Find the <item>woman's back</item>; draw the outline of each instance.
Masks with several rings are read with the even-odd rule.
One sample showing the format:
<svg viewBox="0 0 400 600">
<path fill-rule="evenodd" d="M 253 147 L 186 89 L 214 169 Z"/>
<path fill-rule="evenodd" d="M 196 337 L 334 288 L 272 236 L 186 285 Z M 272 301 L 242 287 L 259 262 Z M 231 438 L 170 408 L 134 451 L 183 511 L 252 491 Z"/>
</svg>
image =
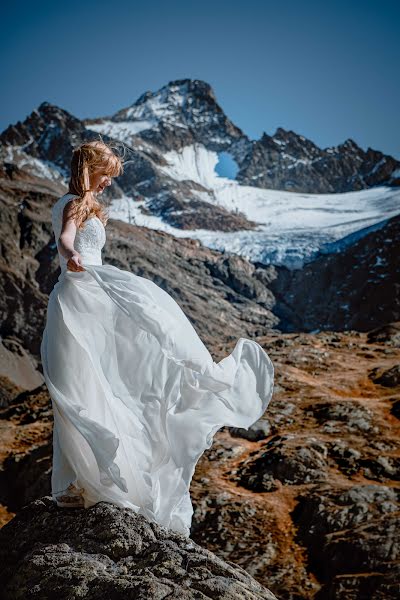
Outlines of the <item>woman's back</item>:
<svg viewBox="0 0 400 600">
<path fill-rule="evenodd" d="M 81 254 L 82 260 L 89 264 L 102 265 L 102 256 L 101 252 L 106 240 L 105 227 L 98 217 L 94 216 L 87 219 L 82 230 L 77 229 L 74 245 L 75 249 Z M 74 194 L 68 193 L 57 200 L 52 209 L 52 225 L 56 243 L 58 240 L 62 230 L 62 224 L 63 212 L 66 205 L 76 197 Z M 67 261 L 58 250 L 60 265 L 62 273 L 67 269 Z"/>
</svg>

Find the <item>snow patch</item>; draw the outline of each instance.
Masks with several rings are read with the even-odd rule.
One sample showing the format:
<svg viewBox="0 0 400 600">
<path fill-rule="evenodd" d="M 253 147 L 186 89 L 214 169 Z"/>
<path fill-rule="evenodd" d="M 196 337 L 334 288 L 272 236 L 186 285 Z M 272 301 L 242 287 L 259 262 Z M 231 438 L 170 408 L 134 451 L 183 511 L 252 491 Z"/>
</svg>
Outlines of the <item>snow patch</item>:
<svg viewBox="0 0 400 600">
<path fill-rule="evenodd" d="M 155 122 L 148 120 L 139 120 L 135 121 L 124 121 L 120 122 L 104 121 L 101 123 L 88 125 L 86 128 L 117 139 L 122 142 L 129 143 L 133 136 L 144 130 L 151 128 L 155 125 Z"/>
<path fill-rule="evenodd" d="M 25 170 L 32 175 L 39 178 L 54 181 L 60 183 L 65 183 L 67 175 L 62 168 L 49 161 L 45 161 L 26 154 L 23 149 L 24 146 L 15 146 L 9 145 L 5 147 L 6 149 L 6 156 L 5 160 L 17 165 L 21 169 Z"/>
</svg>

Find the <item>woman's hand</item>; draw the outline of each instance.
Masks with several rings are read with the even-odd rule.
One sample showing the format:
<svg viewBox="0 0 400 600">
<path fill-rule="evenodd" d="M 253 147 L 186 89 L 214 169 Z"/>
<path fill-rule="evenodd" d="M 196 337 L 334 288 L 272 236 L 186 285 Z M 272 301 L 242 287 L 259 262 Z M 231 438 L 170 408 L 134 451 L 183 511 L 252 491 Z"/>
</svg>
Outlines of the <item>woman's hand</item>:
<svg viewBox="0 0 400 600">
<path fill-rule="evenodd" d="M 82 259 L 80 253 L 76 251 L 74 251 L 68 260 L 67 265 L 67 269 L 68 269 L 75 272 L 80 271 L 85 271 L 85 270 L 82 265 Z"/>
</svg>

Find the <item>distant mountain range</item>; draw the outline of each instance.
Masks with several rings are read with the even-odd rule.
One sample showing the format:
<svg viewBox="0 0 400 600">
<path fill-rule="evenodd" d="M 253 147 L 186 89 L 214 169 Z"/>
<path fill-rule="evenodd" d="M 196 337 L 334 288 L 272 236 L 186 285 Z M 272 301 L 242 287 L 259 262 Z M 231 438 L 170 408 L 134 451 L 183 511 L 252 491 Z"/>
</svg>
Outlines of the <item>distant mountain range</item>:
<svg viewBox="0 0 400 600">
<path fill-rule="evenodd" d="M 108 117 L 80 120 L 61 108 L 44 102 L 22 122 L 11 125 L 0 135 L 0 157 L 6 172 L 18 171 L 20 176 L 43 180 L 61 194 L 66 192 L 72 147 L 84 140 L 96 138 L 100 132 L 105 140 L 122 142 L 126 148 L 125 172 L 107 192 L 113 217 L 168 232 L 178 237 L 199 238 L 207 247 L 233 252 L 259 262 L 297 268 L 314 258 L 329 244 L 353 232 L 364 230 L 400 212 L 400 162 L 371 148 L 365 152 L 349 139 L 337 147 L 321 149 L 304 137 L 278 127 L 273 137 L 264 133 L 260 140 L 250 140 L 225 114 L 217 102 L 211 86 L 203 81 L 186 79 L 171 82 L 156 92 L 146 92 L 133 104 Z"/>
</svg>

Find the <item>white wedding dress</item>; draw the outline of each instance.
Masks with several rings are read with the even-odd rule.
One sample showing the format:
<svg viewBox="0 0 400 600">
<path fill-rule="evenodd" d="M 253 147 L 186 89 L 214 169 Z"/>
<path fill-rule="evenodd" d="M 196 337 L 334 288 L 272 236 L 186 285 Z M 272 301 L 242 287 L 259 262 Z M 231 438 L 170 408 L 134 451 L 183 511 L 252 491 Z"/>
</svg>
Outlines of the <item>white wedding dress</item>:
<svg viewBox="0 0 400 600">
<path fill-rule="evenodd" d="M 74 245 L 81 255 L 85 271 L 77 272 L 66 270 L 66 259 L 59 253 L 61 273 L 49 297 L 46 324 L 41 345 L 41 355 L 45 380 L 51 397 L 54 414 L 53 443 L 52 494 L 53 500 L 72 483 L 83 489 L 84 508 L 90 507 L 101 500 L 129 508 L 166 527 L 189 536 L 193 511 L 189 490 L 196 463 L 206 448 L 211 446 L 215 432 L 224 425 L 247 428 L 263 415 L 272 396 L 274 375 L 273 364 L 265 351 L 254 341 L 240 337 L 231 354 L 216 363 L 177 302 L 151 280 L 102 262 L 102 249 L 106 240 L 105 228 L 97 216 L 86 220 L 85 229 L 77 232 Z M 66 193 L 52 208 L 52 222 L 56 241 L 60 236 L 64 206 L 76 196 Z"/>
</svg>

